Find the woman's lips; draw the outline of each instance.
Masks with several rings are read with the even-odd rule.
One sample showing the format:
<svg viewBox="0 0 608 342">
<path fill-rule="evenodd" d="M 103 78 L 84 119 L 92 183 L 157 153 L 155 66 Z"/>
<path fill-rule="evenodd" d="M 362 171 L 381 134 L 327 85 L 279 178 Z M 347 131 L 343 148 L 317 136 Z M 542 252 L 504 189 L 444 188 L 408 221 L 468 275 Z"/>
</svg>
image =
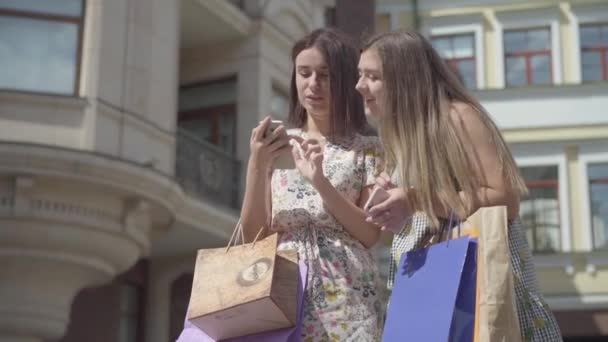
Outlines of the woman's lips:
<svg viewBox="0 0 608 342">
<path fill-rule="evenodd" d="M 313 96 L 306 96 L 306 98 L 308 101 L 315 102 L 319 102 L 323 101 L 323 97 Z"/>
</svg>

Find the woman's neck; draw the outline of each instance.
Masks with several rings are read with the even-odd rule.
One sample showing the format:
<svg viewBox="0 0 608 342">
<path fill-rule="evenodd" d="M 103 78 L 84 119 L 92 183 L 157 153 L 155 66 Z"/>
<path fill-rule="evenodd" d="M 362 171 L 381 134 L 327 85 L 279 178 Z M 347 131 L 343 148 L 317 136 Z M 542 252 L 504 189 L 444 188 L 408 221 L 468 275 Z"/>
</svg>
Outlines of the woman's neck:
<svg viewBox="0 0 608 342">
<path fill-rule="evenodd" d="M 325 118 L 321 119 L 312 115 L 308 115 L 306 123 L 302 130 L 309 136 L 307 137 L 320 140 L 327 138 L 330 134 L 330 125 L 329 118 L 325 119 Z"/>
</svg>

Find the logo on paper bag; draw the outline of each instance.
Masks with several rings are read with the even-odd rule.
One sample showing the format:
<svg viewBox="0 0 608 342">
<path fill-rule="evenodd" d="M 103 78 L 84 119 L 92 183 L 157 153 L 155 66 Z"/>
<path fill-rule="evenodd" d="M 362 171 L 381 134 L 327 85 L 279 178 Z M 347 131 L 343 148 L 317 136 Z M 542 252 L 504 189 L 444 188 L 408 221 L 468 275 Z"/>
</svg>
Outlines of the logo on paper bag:
<svg viewBox="0 0 608 342">
<path fill-rule="evenodd" d="M 261 258 L 256 261 L 252 264 L 241 271 L 238 275 L 237 279 L 237 283 L 243 286 L 251 286 L 256 284 L 260 282 L 269 272 L 271 268 L 272 264 L 272 260 L 268 258 Z"/>
</svg>

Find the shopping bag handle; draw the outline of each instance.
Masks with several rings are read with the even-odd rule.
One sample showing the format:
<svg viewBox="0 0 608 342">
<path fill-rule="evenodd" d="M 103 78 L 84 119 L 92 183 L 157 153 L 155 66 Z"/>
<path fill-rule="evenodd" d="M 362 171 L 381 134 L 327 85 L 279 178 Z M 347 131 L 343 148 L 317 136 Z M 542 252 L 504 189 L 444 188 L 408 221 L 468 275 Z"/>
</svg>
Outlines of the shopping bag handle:
<svg viewBox="0 0 608 342">
<path fill-rule="evenodd" d="M 451 208 L 449 216 L 449 221 L 447 227 L 446 241 L 450 240 L 451 238 L 452 225 L 454 221 L 455 216 L 453 208 L 452 210 Z M 458 235 L 456 236 L 460 236 L 461 230 L 461 222 L 460 218 L 457 218 L 457 223 Z M 441 227 L 441 228 L 439 236 L 439 242 L 440 242 L 445 230 L 446 230 L 446 226 L 445 225 Z"/>
<path fill-rule="evenodd" d="M 245 240 L 244 233 L 242 227 L 241 220 L 240 217 L 233 232 L 231 237 L 225 250 L 227 253 L 231 246 L 236 245 L 238 242 L 238 238 L 240 235 L 241 240 L 241 244 L 242 242 L 244 245 Z M 261 234 L 264 230 L 266 226 L 262 226 L 256 235 L 253 242 L 252 241 L 251 247 L 255 247 L 254 246 Z"/>
</svg>

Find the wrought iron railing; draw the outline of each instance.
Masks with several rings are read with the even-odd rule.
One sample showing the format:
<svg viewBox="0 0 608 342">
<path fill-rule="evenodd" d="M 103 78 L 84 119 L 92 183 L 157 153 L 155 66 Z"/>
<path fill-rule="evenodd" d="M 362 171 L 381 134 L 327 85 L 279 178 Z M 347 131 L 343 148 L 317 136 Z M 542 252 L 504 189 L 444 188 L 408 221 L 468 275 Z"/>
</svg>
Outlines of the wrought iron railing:
<svg viewBox="0 0 608 342">
<path fill-rule="evenodd" d="M 237 210 L 240 206 L 240 162 L 229 154 L 214 145 L 195 136 L 183 129 L 178 129 L 177 133 L 176 174 L 177 181 L 187 193 L 215 204 L 228 206 Z"/>
</svg>

